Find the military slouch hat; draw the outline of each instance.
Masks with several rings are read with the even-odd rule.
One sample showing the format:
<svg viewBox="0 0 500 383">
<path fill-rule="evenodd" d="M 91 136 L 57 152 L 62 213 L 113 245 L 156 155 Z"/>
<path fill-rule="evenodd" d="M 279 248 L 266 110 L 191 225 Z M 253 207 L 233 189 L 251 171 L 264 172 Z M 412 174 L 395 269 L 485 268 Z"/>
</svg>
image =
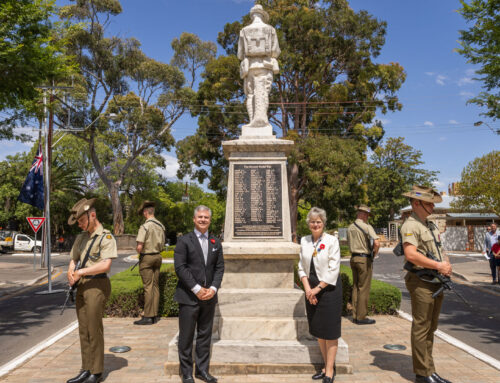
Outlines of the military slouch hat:
<svg viewBox="0 0 500 383">
<path fill-rule="evenodd" d="M 436 191 L 430 187 L 420 186 L 415 184 L 410 191 L 402 194 L 402 195 L 411 198 L 409 199 L 414 199 L 421 200 L 425 202 L 438 203 L 442 202 L 442 198 L 440 194 Z"/>
<path fill-rule="evenodd" d="M 371 214 L 371 210 L 367 205 L 363 204 L 362 204 L 357 207 L 358 212 L 359 211 L 361 211 Z"/>
<path fill-rule="evenodd" d="M 253 15 L 254 14 L 258 14 L 262 16 L 263 21 L 267 23 L 269 20 L 269 14 L 265 11 L 261 5 L 258 4 L 251 8 L 250 13 L 251 18 Z"/>
<path fill-rule="evenodd" d="M 84 214 L 91 208 L 94 206 L 96 199 L 97 198 L 93 198 L 89 199 L 84 198 L 80 200 L 71 208 L 70 213 L 70 215 L 68 219 L 68 224 L 71 225 L 75 224 L 80 217 Z"/>
</svg>

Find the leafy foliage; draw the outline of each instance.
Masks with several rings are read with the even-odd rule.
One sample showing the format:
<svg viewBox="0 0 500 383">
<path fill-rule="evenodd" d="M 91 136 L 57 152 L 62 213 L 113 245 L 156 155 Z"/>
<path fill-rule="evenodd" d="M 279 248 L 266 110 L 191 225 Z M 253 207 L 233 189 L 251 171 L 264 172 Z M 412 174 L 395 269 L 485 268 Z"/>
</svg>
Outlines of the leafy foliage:
<svg viewBox="0 0 500 383">
<path fill-rule="evenodd" d="M 402 193 L 409 191 L 414 184 L 431 186 L 436 179 L 437 172 L 426 170 L 419 167 L 423 164 L 421 152 L 404 143 L 404 138 L 399 137 L 397 138 L 388 138 L 384 146 L 380 146 L 375 149 L 371 157 L 365 182 L 370 205 L 372 212 L 372 218 L 377 227 L 386 227 L 388 222 L 394 219 L 395 214 L 397 214 L 401 208 L 408 204 L 408 199 L 402 196 Z"/>
<path fill-rule="evenodd" d="M 500 151 L 493 151 L 481 157 L 479 157 L 470 162 L 462 171 L 461 179 L 458 185 L 458 191 L 459 195 L 453 206 L 455 209 L 459 209 L 463 211 L 478 211 L 494 213 L 500 217 Z"/>
<path fill-rule="evenodd" d="M 468 2 L 461 0 L 462 7 L 459 11 L 466 21 L 472 24 L 469 30 L 460 30 L 460 42 L 461 48 L 456 50 L 468 59 L 470 63 L 480 65 L 480 69 L 476 71 L 480 78 L 486 91 L 480 93 L 477 97 L 473 98 L 469 101 L 487 109 L 485 115 L 495 119 L 500 118 L 500 30 L 500 0 L 472 0 Z"/>
</svg>

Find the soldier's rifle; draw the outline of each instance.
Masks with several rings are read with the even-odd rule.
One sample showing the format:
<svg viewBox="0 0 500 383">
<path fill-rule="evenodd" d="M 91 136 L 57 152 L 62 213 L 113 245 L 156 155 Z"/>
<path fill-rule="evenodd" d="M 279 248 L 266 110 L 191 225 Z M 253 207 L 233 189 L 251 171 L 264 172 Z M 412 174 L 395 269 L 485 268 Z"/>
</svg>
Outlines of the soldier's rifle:
<svg viewBox="0 0 500 383">
<path fill-rule="evenodd" d="M 66 292 L 66 295 L 64 303 L 61 310 L 60 315 L 62 315 L 67 305 L 69 299 L 71 302 L 75 302 L 74 293 L 76 290 L 78 282 L 76 282 L 71 286 L 69 286 Z M 80 270 L 81 262 L 79 259 L 77 263 L 76 263 L 74 271 L 76 272 L 79 268 Z"/>
</svg>

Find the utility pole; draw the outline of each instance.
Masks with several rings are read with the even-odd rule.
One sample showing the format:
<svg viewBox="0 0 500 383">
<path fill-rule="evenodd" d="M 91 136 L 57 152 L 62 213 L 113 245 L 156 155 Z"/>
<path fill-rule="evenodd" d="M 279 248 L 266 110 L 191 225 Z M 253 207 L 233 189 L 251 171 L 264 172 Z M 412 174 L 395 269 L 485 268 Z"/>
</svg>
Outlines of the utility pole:
<svg viewBox="0 0 500 383">
<path fill-rule="evenodd" d="M 51 237 L 50 214 L 50 188 L 51 168 L 52 146 L 53 111 L 51 107 L 49 119 L 47 116 L 47 91 L 50 90 L 50 101 L 52 104 L 54 97 L 54 90 L 59 89 L 69 90 L 73 87 L 57 86 L 44 86 L 40 87 L 43 91 L 44 113 L 45 148 L 44 159 L 45 157 L 44 176 L 45 208 L 44 210 L 45 222 L 44 255 L 47 263 L 48 275 L 48 291 L 39 292 L 42 294 L 49 294 L 62 292 L 65 291 L 61 289 L 55 290 L 52 289 L 51 270 Z"/>
</svg>

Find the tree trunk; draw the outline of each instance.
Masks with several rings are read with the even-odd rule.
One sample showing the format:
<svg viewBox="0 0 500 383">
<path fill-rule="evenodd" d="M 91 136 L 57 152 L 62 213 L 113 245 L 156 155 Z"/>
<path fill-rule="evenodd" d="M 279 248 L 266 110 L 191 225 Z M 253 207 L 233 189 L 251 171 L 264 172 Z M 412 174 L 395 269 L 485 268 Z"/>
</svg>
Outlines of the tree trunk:
<svg viewBox="0 0 500 383">
<path fill-rule="evenodd" d="M 299 176 L 298 178 L 299 169 L 297 164 L 288 164 L 288 181 L 289 193 L 290 215 L 290 219 L 292 236 L 292 240 L 294 243 L 298 243 L 297 232 L 298 210 L 299 194 Z"/>
<path fill-rule="evenodd" d="M 121 202 L 119 198 L 119 192 L 120 182 L 116 182 L 110 184 L 109 190 L 110 194 L 113 213 L 113 235 L 122 235 L 124 232 L 124 222 L 122 209 Z"/>
</svg>

